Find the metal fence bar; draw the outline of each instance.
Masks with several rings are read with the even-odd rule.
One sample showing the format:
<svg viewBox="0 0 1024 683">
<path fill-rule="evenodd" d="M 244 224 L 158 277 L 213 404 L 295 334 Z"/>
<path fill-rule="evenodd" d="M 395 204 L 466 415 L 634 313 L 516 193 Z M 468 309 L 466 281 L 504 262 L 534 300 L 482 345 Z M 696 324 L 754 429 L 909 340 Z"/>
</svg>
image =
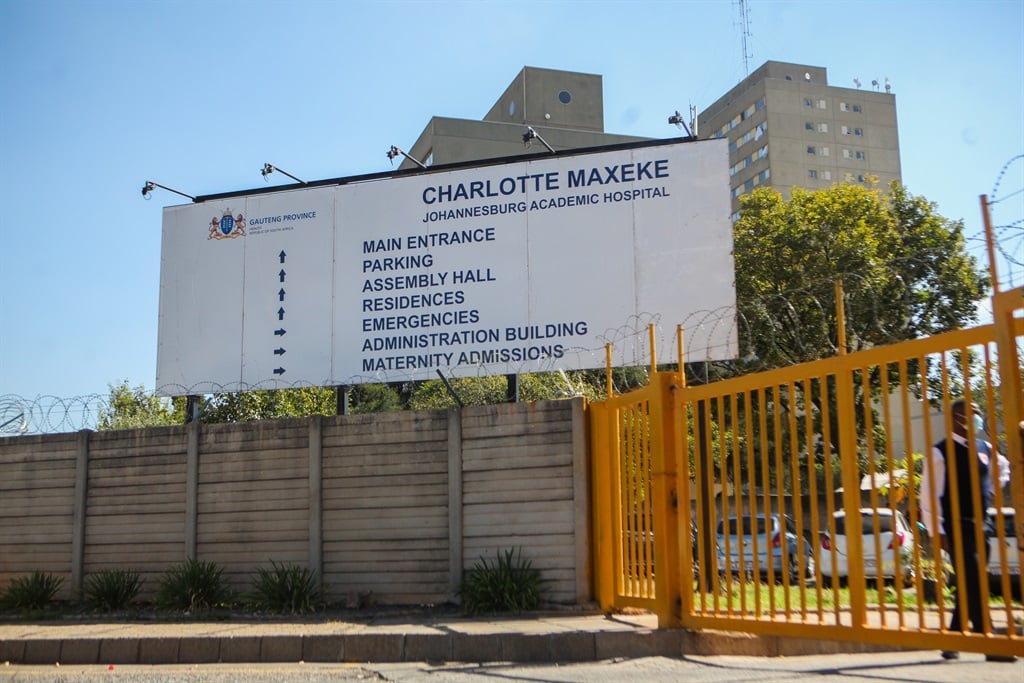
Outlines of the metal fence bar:
<svg viewBox="0 0 1024 683">
<path fill-rule="evenodd" d="M 972 649 L 994 654 L 1022 653 L 1024 642 L 1016 626 L 1024 617 L 1019 596 L 1022 581 L 1007 576 L 1008 557 L 1001 546 L 997 563 L 1004 571 L 997 581 L 982 577 L 982 590 L 994 589 L 1008 598 L 989 607 L 984 633 L 951 632 L 947 626 L 955 600 L 944 578 L 941 558 L 919 526 L 918 457 L 952 427 L 948 409 L 954 397 L 964 396 L 982 403 L 994 426 L 999 407 L 1019 414 L 1020 401 L 1000 394 L 999 388 L 1020 386 L 1019 360 L 1012 369 L 1016 375 L 1005 382 L 1004 343 L 998 343 L 996 327 L 1009 324 L 1014 354 L 1024 335 L 1024 319 L 1010 317 L 997 325 L 982 326 L 710 384 L 686 387 L 675 373 L 655 373 L 648 388 L 606 402 L 621 432 L 616 438 L 594 435 L 620 464 L 618 468 L 595 467 L 618 478 L 598 487 L 616 486 L 620 527 L 612 532 L 623 551 L 614 562 L 618 588 L 602 607 L 636 605 L 657 611 L 661 625 L 727 629 L 951 649 Z M 903 555 L 878 511 L 910 520 L 901 537 L 913 539 L 912 550 Z M 786 525 L 759 533 L 755 522 L 750 533 L 742 533 L 744 518 L 789 519 L 795 532 L 785 534 Z M 838 510 L 845 510 L 845 558 L 836 547 Z M 963 543 L 955 542 L 951 562 L 963 574 Z M 1010 452 L 1012 465 L 1024 472 L 1024 454 Z M 1023 504 L 1016 476 L 1011 499 L 1020 510 Z M 1020 435 L 1015 433 L 1006 437 L 1004 446 L 1019 448 Z M 865 569 L 865 551 L 880 559 Z M 697 538 L 683 541 L 693 522 Z M 845 584 L 837 570 L 845 559 Z M 1006 539 L 1005 526 L 1000 526 L 998 540 Z M 673 576 L 679 585 L 665 584 Z"/>
</svg>

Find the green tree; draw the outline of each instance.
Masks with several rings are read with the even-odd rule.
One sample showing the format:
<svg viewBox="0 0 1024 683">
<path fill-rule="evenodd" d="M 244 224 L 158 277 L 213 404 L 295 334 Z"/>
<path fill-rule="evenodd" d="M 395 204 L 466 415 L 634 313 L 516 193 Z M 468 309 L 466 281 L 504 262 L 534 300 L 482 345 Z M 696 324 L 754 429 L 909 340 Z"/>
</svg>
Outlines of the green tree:
<svg viewBox="0 0 1024 683">
<path fill-rule="evenodd" d="M 966 251 L 962 222 L 948 220 L 935 213 L 935 205 L 920 197 L 911 196 L 902 185 L 893 182 L 886 197 L 878 190 L 856 185 L 839 185 L 816 191 L 793 188 L 789 202 L 774 188 L 761 188 L 741 198 L 741 216 L 734 226 L 734 242 L 737 300 L 741 322 L 741 356 L 757 357 L 760 368 L 765 369 L 836 355 L 838 342 L 834 282 L 840 279 L 844 290 L 849 351 L 956 329 L 976 320 L 975 303 L 984 296 L 988 283 L 975 258 Z"/>
<path fill-rule="evenodd" d="M 201 412 L 200 421 L 206 423 L 219 423 L 306 416 L 313 415 L 335 415 L 337 410 L 337 396 L 336 389 L 332 387 L 304 387 L 300 388 L 277 390 L 261 390 L 231 393 L 215 394 L 205 403 Z"/>
<path fill-rule="evenodd" d="M 177 424 L 183 424 L 185 416 L 185 400 L 183 396 L 170 400 L 161 398 L 139 386 L 132 389 L 126 379 L 117 384 L 109 384 L 109 397 L 106 405 L 99 412 L 97 419 L 97 429 L 101 431 L 126 429 Z"/>
<path fill-rule="evenodd" d="M 795 187 L 788 202 L 776 189 L 763 188 L 741 198 L 741 216 L 733 228 L 738 315 L 740 323 L 740 354 L 746 362 L 720 365 L 715 374 L 720 377 L 756 369 L 763 370 L 834 356 L 838 351 L 838 324 L 834 282 L 843 283 L 848 350 L 852 351 L 948 331 L 976 321 L 976 303 L 985 294 L 988 283 L 975 258 L 966 251 L 962 221 L 949 221 L 936 213 L 936 206 L 894 182 L 885 196 L 880 190 L 856 185 L 839 185 L 814 192 Z M 836 419 L 834 386 L 814 386 L 807 392 L 781 393 L 767 410 L 810 411 L 820 416 L 823 401 L 833 403 L 829 414 Z M 868 378 L 871 389 L 880 387 L 878 372 Z M 884 436 L 877 431 L 869 437 L 877 444 Z M 863 424 L 858 425 L 862 440 L 868 438 Z M 912 373 L 928 372 L 926 368 L 911 368 Z M 858 420 L 863 423 L 863 410 L 857 410 Z M 838 435 L 835 423 L 830 433 Z"/>
<path fill-rule="evenodd" d="M 350 412 L 353 414 L 385 412 L 403 410 L 406 406 L 402 391 L 388 384 L 362 384 L 349 387 Z"/>
<path fill-rule="evenodd" d="M 604 386 L 598 387 L 591 381 L 591 376 L 584 373 L 546 372 L 519 374 L 519 401 L 555 400 L 576 396 L 585 396 L 592 401 L 603 398 Z M 463 405 L 487 405 L 507 402 L 508 394 L 508 379 L 503 375 L 481 377 L 453 378 L 447 380 Z M 428 380 L 417 385 L 409 401 L 409 407 L 415 410 L 452 407 L 457 404 L 441 380 Z"/>
</svg>

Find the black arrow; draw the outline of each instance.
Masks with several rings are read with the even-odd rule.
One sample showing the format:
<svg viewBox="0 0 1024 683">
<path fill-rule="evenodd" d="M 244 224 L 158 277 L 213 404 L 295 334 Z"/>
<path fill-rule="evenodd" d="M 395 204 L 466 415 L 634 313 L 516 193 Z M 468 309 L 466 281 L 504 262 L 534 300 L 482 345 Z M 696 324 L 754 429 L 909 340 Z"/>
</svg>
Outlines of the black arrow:
<svg viewBox="0 0 1024 683">
<path fill-rule="evenodd" d="M 279 261 L 281 264 L 285 263 L 286 254 L 284 250 L 282 250 L 279 255 Z"/>
<path fill-rule="evenodd" d="M 282 336 L 286 334 L 286 330 L 282 328 L 279 329 L 274 331 L 274 335 L 277 336 Z"/>
<path fill-rule="evenodd" d="M 279 273 L 279 281 L 283 283 L 285 280 L 286 273 L 282 268 Z"/>
<path fill-rule="evenodd" d="M 283 288 L 281 288 L 278 293 L 279 299 L 279 301 L 283 302 L 284 301 L 286 292 Z"/>
<path fill-rule="evenodd" d="M 280 367 L 273 370 L 273 374 L 282 375 L 285 373 L 285 369 L 281 367 Z"/>
<path fill-rule="evenodd" d="M 279 321 L 283 320 L 285 312 L 282 306 L 278 311 L 278 317 Z"/>
<path fill-rule="evenodd" d="M 276 355 L 282 355 L 287 352 L 284 348 L 279 348 L 272 352 Z"/>
</svg>

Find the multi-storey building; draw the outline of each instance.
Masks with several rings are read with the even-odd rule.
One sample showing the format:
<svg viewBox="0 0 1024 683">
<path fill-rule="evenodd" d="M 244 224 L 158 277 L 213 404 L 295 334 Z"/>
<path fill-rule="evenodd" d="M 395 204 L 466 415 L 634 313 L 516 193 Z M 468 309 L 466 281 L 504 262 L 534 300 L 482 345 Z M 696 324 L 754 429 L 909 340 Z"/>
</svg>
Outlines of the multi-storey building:
<svg viewBox="0 0 1024 683">
<path fill-rule="evenodd" d="M 698 138 L 727 137 L 730 141 L 729 156 L 733 219 L 739 215 L 739 196 L 759 186 L 771 185 L 787 196 L 794 185 L 815 190 L 839 183 L 881 183 L 901 179 L 895 98 L 886 82 L 884 90 L 874 81 L 869 89 L 829 86 L 826 68 L 768 61 L 698 115 Z M 544 149 L 536 139 L 527 150 L 523 136 L 529 126 L 555 150 L 589 147 L 651 139 L 604 133 L 602 76 L 525 66 L 481 121 L 434 116 L 409 151 L 410 156 L 428 165 L 508 157 Z M 401 168 L 414 168 L 414 162 L 404 159 Z"/>
<path fill-rule="evenodd" d="M 646 140 L 650 138 L 604 133 L 602 76 L 598 75 L 530 67 L 525 66 L 481 121 L 434 116 L 409 151 L 409 155 L 427 165 L 454 163 L 512 156 L 546 150 L 539 140 L 530 141 L 528 149 L 523 138 L 528 126 L 532 127 L 542 140 L 555 149 L 572 149 Z M 414 168 L 414 163 L 406 159 L 399 168 Z"/>
<path fill-rule="evenodd" d="M 868 183 L 876 181 L 883 186 L 901 178 L 895 97 L 886 82 L 883 93 L 877 81 L 873 81 L 871 90 L 829 86 L 826 68 L 768 61 L 698 115 L 699 138 L 727 137 L 730 141 L 729 154 L 733 216 L 738 216 L 739 196 L 761 185 L 771 185 L 787 196 L 794 185 L 815 190 L 838 183 Z"/>
</svg>

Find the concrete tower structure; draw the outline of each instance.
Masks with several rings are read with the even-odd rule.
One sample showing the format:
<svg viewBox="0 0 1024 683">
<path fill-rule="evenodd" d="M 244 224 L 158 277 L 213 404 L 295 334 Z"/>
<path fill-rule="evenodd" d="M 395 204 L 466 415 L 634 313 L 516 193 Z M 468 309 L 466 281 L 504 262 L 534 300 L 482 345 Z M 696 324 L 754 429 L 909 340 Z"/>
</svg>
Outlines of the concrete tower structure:
<svg viewBox="0 0 1024 683">
<path fill-rule="evenodd" d="M 883 186 L 901 177 L 895 98 L 886 80 L 883 92 L 878 81 L 872 81 L 870 90 L 829 86 L 826 68 L 805 65 L 768 61 L 698 115 L 698 138 L 728 137 L 729 141 L 733 219 L 738 215 L 740 196 L 763 184 L 773 186 L 788 197 L 793 186 L 815 189 L 828 187 L 836 183 L 870 183 L 874 179 Z"/>
<path fill-rule="evenodd" d="M 543 144 L 535 139 L 528 148 L 522 137 L 529 126 L 555 149 L 571 149 L 647 140 L 648 138 L 604 133 L 602 76 L 525 66 L 481 121 L 434 116 L 409 151 L 410 156 L 428 165 L 436 165 L 506 157 L 545 151 Z M 405 158 L 400 169 L 414 168 L 415 164 Z"/>
</svg>

